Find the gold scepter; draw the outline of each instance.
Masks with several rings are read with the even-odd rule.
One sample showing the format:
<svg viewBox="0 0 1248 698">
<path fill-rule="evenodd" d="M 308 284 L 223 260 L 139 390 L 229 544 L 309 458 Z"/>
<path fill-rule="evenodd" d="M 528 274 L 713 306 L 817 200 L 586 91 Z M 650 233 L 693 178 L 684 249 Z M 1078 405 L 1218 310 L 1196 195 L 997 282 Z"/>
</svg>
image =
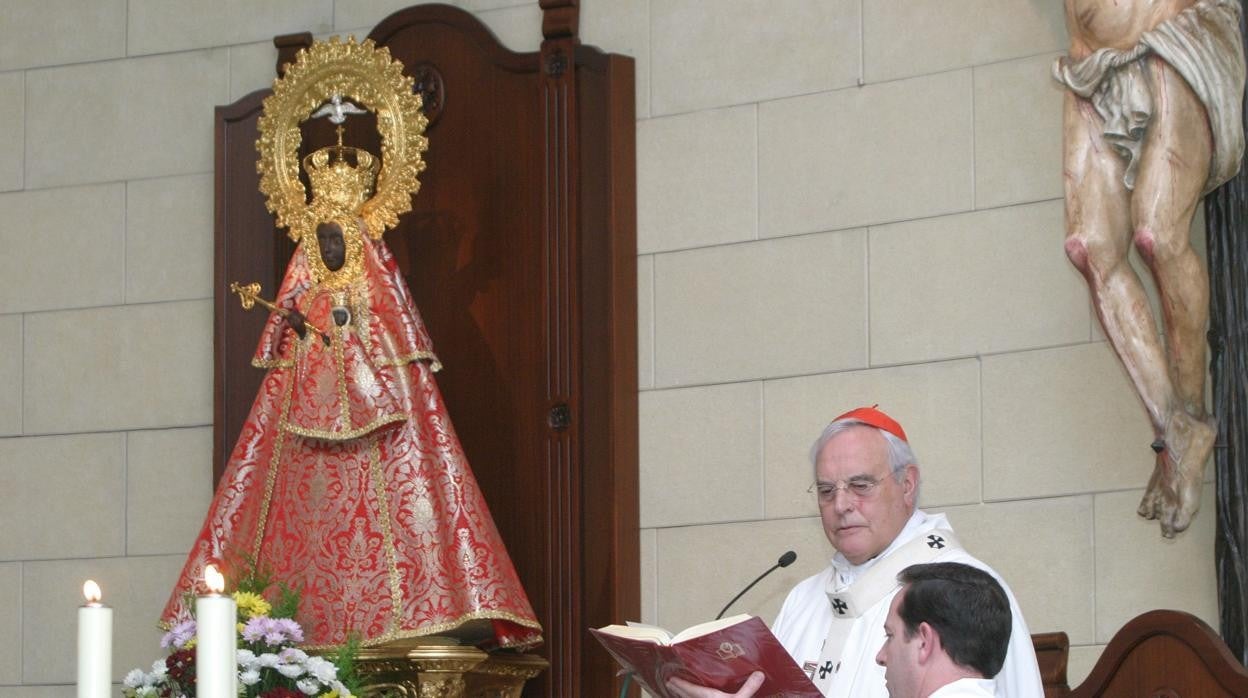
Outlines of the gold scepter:
<svg viewBox="0 0 1248 698">
<path fill-rule="evenodd" d="M 238 294 L 243 309 L 250 310 L 257 303 L 286 318 L 290 318 L 290 311 L 275 305 L 260 296 L 261 286 L 258 282 L 245 285 L 241 285 L 237 282 L 231 282 L 230 291 Z M 327 333 L 319 329 L 305 319 L 305 328 L 316 332 L 322 339 L 326 346 L 331 345 L 331 339 Z"/>
</svg>

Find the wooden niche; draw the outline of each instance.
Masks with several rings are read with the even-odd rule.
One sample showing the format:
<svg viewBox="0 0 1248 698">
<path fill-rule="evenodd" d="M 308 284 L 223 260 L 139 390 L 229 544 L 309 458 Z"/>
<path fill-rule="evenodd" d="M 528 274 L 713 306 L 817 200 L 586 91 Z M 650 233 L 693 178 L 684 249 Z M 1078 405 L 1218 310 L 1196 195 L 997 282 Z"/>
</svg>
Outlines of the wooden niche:
<svg viewBox="0 0 1248 698">
<path fill-rule="evenodd" d="M 385 238 L 401 266 L 445 368 L 437 377 L 461 440 L 545 632 L 546 644 L 539 650 L 552 667 L 525 690 L 531 696 L 604 696 L 619 693 L 614 664 L 585 630 L 639 615 L 635 192 L 633 59 L 578 44 L 578 0 L 541 0 L 544 40 L 538 53 L 511 53 L 470 13 L 445 5 L 416 6 L 391 14 L 367 35 L 405 65 L 425 97 L 429 117 L 427 167 L 411 210 Z M 265 315 L 244 312 L 227 291 L 230 280 L 260 280 L 268 294 L 277 287 L 293 246 L 265 209 L 256 174 L 256 124 L 267 89 L 216 110 L 216 249 L 214 475 L 219 477 L 263 375 L 249 365 Z M 332 142 L 328 123 L 304 124 L 304 152 Z M 277 38 L 281 66 L 312 40 L 305 34 Z M 354 136 L 377 153 L 376 137 L 369 143 L 358 126 Z"/>
</svg>

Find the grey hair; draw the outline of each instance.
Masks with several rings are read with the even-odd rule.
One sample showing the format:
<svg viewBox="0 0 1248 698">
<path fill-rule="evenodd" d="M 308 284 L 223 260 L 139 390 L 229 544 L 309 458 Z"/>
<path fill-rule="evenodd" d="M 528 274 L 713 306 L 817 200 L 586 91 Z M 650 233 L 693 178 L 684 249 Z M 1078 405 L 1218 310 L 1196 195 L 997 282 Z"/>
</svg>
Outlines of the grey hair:
<svg viewBox="0 0 1248 698">
<path fill-rule="evenodd" d="M 830 440 L 839 434 L 851 428 L 858 426 L 865 426 L 876 430 L 885 440 L 887 447 L 889 459 L 890 471 L 896 481 L 900 483 L 904 480 L 906 465 L 913 465 L 918 468 L 918 462 L 909 444 L 892 433 L 854 418 L 850 418 L 831 422 L 812 446 L 809 454 L 812 465 L 816 465 L 819 453 Z M 917 507 L 918 495 L 918 488 L 916 483 L 915 500 Z"/>
</svg>

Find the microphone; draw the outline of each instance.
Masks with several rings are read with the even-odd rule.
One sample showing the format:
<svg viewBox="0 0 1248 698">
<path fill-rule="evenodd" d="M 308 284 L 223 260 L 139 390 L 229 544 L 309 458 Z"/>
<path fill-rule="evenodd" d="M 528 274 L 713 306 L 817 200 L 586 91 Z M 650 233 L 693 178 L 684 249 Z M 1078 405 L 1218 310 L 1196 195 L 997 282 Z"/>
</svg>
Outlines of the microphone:
<svg viewBox="0 0 1248 698">
<path fill-rule="evenodd" d="M 760 581 L 778 568 L 789 566 L 796 560 L 797 556 L 795 552 L 791 550 L 786 552 L 778 559 L 777 563 L 768 569 L 743 589 L 727 603 L 715 618 L 717 620 L 721 618 L 728 609 L 733 604 Z"/>
</svg>

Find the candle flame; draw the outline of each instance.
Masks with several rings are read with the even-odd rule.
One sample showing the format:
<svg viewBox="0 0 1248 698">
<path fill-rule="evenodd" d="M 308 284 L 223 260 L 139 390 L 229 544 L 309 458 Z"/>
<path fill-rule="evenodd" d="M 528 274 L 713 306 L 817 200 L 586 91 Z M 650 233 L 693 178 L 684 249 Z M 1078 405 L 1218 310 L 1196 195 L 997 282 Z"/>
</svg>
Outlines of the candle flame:
<svg viewBox="0 0 1248 698">
<path fill-rule="evenodd" d="M 213 593 L 223 593 L 225 586 L 225 581 L 223 575 L 218 571 L 214 565 L 210 564 L 206 566 L 204 575 L 206 587 Z"/>
<path fill-rule="evenodd" d="M 98 603 L 102 597 L 102 593 L 98 584 L 93 580 L 88 579 L 83 586 L 83 593 L 88 603 Z"/>
</svg>

